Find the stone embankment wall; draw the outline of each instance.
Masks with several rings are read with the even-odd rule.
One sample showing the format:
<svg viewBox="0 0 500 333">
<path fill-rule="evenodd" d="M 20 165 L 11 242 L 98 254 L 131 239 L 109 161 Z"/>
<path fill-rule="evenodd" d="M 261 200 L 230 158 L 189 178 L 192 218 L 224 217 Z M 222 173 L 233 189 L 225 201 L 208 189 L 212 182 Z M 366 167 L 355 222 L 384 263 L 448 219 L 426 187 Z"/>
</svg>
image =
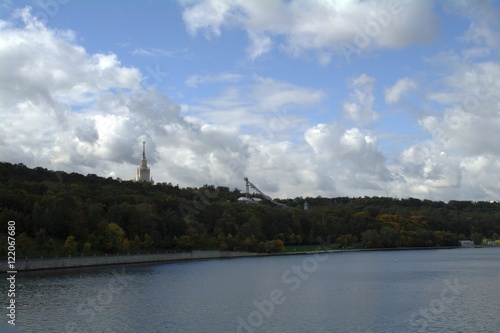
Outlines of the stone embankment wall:
<svg viewBox="0 0 500 333">
<path fill-rule="evenodd" d="M 222 258 L 230 258 L 258 256 L 256 253 L 236 252 L 205 251 L 194 251 L 190 252 L 168 253 L 144 254 L 112 255 L 102 256 L 66 257 L 31 259 L 18 259 L 15 264 L 16 271 L 24 271 L 53 269 L 82 267 L 112 265 L 135 264 L 145 263 L 168 262 L 198 260 Z M 6 259 L 0 265 L 0 271 L 8 271 Z"/>
</svg>

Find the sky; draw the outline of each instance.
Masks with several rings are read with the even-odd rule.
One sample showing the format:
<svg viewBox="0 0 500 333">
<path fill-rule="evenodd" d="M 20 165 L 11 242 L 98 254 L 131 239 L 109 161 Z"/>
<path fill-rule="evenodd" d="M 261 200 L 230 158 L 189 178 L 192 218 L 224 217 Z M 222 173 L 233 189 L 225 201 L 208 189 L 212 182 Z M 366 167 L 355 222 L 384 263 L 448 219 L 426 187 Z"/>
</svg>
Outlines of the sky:
<svg viewBox="0 0 500 333">
<path fill-rule="evenodd" d="M 198 0 L 163 1 L 5 0 L 0 2 L 0 161 L 50 169 L 133 180 L 142 154 L 142 141 L 146 141 L 146 154 L 154 181 L 187 187 L 200 187 L 206 184 L 245 190 L 244 176 L 273 198 L 360 196 L 407 197 L 442 201 L 457 200 L 500 200 L 500 1 L 358 0 L 286 0 Z"/>
</svg>

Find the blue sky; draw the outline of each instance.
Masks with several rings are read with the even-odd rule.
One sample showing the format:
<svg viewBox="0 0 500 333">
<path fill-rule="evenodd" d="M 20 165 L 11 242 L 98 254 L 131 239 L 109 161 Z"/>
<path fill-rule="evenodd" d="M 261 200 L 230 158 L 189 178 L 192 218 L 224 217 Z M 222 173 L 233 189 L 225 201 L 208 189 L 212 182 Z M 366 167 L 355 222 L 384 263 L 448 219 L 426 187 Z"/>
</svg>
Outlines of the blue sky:
<svg viewBox="0 0 500 333">
<path fill-rule="evenodd" d="M 0 19 L 1 113 L 1 160 L 52 169 L 132 179 L 140 157 L 142 140 L 147 141 L 147 155 L 154 180 L 184 186 L 219 185 L 244 189 L 244 176 L 273 197 L 322 196 L 371 196 L 414 197 L 436 200 L 498 200 L 500 193 L 500 149 L 498 144 L 500 125 L 499 1 L 226 1 L 131 1 L 30 0 L 2 2 Z"/>
</svg>

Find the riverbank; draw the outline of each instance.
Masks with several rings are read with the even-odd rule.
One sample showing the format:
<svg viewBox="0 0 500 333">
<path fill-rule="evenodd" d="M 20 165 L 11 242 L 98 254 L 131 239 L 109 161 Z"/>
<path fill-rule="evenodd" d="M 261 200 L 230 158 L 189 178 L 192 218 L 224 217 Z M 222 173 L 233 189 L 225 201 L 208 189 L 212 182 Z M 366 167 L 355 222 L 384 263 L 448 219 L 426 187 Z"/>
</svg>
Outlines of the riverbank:
<svg viewBox="0 0 500 333">
<path fill-rule="evenodd" d="M 16 271 L 28 271 L 58 269 L 99 266 L 139 264 L 148 263 L 162 263 L 201 260 L 216 259 L 235 258 L 259 256 L 261 254 L 246 252 L 201 251 L 192 251 L 188 252 L 177 252 L 138 254 L 103 255 L 97 256 L 75 256 L 47 258 L 18 259 L 15 264 Z M 9 270 L 7 267 L 7 262 L 5 259 L 0 265 L 0 270 L 5 271 Z"/>
<path fill-rule="evenodd" d="M 221 251 L 209 251 L 195 250 L 187 252 L 177 252 L 138 254 L 102 255 L 98 256 L 84 256 L 62 257 L 21 259 L 16 261 L 15 267 L 17 271 L 30 271 L 73 268 L 98 266 L 158 263 L 164 263 L 218 259 L 223 259 L 253 257 L 287 255 L 304 255 L 316 253 L 318 251 L 275 253 L 235 252 Z M 318 252 L 325 253 L 341 253 L 367 251 L 390 251 L 423 250 L 450 249 L 461 247 L 420 247 L 416 248 L 391 248 L 369 249 L 323 249 Z M 0 270 L 7 271 L 7 261 L 3 260 L 0 265 Z"/>
</svg>

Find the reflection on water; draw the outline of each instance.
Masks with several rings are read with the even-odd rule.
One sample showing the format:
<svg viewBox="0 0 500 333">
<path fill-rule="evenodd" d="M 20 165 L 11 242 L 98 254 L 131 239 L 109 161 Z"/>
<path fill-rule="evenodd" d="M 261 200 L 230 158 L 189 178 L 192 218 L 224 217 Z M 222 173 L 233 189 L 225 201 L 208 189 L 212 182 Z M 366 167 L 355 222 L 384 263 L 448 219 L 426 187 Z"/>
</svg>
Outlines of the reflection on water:
<svg viewBox="0 0 500 333">
<path fill-rule="evenodd" d="M 500 321 L 498 310 L 500 306 L 500 249 L 496 248 L 443 250 L 336 253 L 332 254 L 217 260 L 169 264 L 63 270 L 44 272 L 23 272 L 18 274 L 17 315 L 17 328 L 25 332 L 100 332 L 190 332 L 466 332 L 498 332 Z"/>
</svg>

